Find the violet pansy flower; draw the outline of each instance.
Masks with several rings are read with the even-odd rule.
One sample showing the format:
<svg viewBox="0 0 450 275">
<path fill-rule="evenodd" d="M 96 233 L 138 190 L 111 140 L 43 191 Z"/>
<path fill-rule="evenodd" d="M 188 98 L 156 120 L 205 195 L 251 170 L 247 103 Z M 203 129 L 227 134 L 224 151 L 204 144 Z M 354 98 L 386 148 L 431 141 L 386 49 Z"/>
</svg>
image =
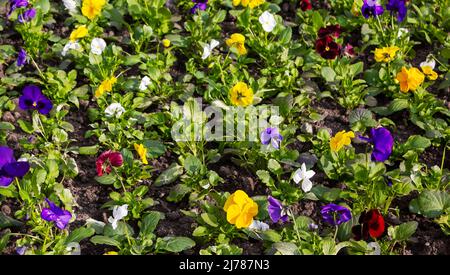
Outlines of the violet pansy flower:
<svg viewBox="0 0 450 275">
<path fill-rule="evenodd" d="M 53 202 L 46 198 L 47 199 L 45 199 L 49 206 L 49 208 L 43 208 L 41 214 L 41 218 L 46 221 L 49 221 L 54 222 L 57 228 L 62 229 L 66 228 L 67 225 L 72 217 L 72 215 L 69 211 L 65 210 L 62 209 L 55 205 Z"/>
<path fill-rule="evenodd" d="M 206 10 L 207 6 L 207 4 L 208 0 L 193 0 L 191 1 L 195 3 L 195 4 L 193 8 L 191 9 L 191 13 L 194 14 L 198 9 L 202 10 Z"/>
<path fill-rule="evenodd" d="M 285 209 L 279 200 L 276 199 L 271 196 L 268 196 L 268 204 L 269 202 L 268 208 L 268 212 L 271 220 L 275 223 L 276 223 L 280 220 L 285 223 L 288 219 L 288 216 Z"/>
<path fill-rule="evenodd" d="M 372 128 L 370 132 L 370 138 L 360 137 L 360 138 L 373 144 L 374 149 L 371 155 L 372 161 L 379 162 L 383 162 L 389 158 L 392 152 L 393 148 L 394 140 L 389 130 L 383 127 L 377 128 Z"/>
<path fill-rule="evenodd" d="M 404 0 L 390 0 L 389 3 L 386 4 L 386 9 L 388 10 L 393 14 L 397 13 L 397 18 L 399 22 L 402 22 L 406 16 L 407 12 L 407 8 L 406 8 Z"/>
<path fill-rule="evenodd" d="M 19 105 L 21 109 L 26 110 L 33 109 L 38 111 L 42 114 L 46 115 L 50 112 L 53 107 L 52 102 L 44 95 L 42 93 L 39 87 L 32 85 L 24 87 L 22 96 L 19 99 Z"/>
<path fill-rule="evenodd" d="M 10 0 L 10 9 L 7 16 L 9 17 L 11 14 L 15 9 L 28 6 L 28 4 L 29 4 L 27 0 Z"/>
<path fill-rule="evenodd" d="M 272 145 L 275 149 L 279 149 L 280 147 L 281 142 L 283 139 L 282 135 L 279 132 L 278 128 L 274 127 L 268 127 L 262 132 L 260 136 L 261 142 L 264 145 L 271 143 Z"/>
<path fill-rule="evenodd" d="M 362 14 L 365 18 L 369 18 L 371 16 L 375 17 L 382 14 L 384 12 L 384 8 L 380 5 L 379 6 L 378 1 L 374 0 L 365 0 L 364 2 L 361 10 Z"/>
<path fill-rule="evenodd" d="M 344 223 L 348 221 L 352 218 L 351 213 L 349 209 L 345 207 L 331 203 L 322 207 L 321 212 L 324 221 L 334 226 Z"/>
<path fill-rule="evenodd" d="M 18 53 L 17 64 L 18 67 L 25 65 L 27 62 L 27 55 L 26 51 L 22 48 L 21 47 Z"/>
<path fill-rule="evenodd" d="M 22 177 L 29 171 L 30 167 L 29 163 L 26 161 L 15 161 L 14 154 L 13 150 L 8 147 L 4 146 L 0 146 L 0 187 L 5 187 L 9 186 L 16 177 Z"/>
<path fill-rule="evenodd" d="M 19 15 L 18 17 L 18 21 L 21 23 L 27 22 L 32 20 L 36 15 L 36 9 L 33 8 L 26 10 L 24 13 Z"/>
</svg>

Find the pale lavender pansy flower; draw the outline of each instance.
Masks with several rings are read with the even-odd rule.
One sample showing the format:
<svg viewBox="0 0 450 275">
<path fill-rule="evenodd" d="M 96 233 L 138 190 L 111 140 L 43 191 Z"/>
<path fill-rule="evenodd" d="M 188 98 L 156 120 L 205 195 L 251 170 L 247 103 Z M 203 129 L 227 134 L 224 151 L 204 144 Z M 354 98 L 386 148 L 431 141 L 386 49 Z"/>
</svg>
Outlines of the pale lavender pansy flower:
<svg viewBox="0 0 450 275">
<path fill-rule="evenodd" d="M 260 136 L 261 142 L 264 145 L 268 145 L 270 142 L 275 149 L 279 149 L 280 147 L 281 142 L 283 139 L 282 135 L 279 132 L 278 128 L 274 127 L 269 127 L 262 131 Z"/>
</svg>

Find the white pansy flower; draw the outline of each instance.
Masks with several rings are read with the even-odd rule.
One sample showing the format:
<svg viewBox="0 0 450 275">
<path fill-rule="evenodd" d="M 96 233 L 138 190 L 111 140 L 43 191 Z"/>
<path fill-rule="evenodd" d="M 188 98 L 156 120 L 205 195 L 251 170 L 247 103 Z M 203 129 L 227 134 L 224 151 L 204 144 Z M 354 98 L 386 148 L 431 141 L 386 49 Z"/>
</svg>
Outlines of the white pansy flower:
<svg viewBox="0 0 450 275">
<path fill-rule="evenodd" d="M 111 103 L 105 110 L 105 115 L 108 117 L 113 117 L 119 118 L 125 111 L 125 110 L 120 103 Z"/>
<path fill-rule="evenodd" d="M 372 249 L 373 251 L 370 252 L 366 255 L 381 255 L 381 249 L 378 243 L 376 242 L 371 242 L 367 244 L 368 248 Z"/>
<path fill-rule="evenodd" d="M 265 11 L 259 18 L 259 22 L 260 22 L 263 28 L 266 32 L 272 32 L 276 25 L 276 21 L 274 15 L 267 11 Z"/>
<path fill-rule="evenodd" d="M 266 231 L 269 230 L 269 225 L 263 222 L 255 220 L 254 219 L 252 223 L 249 227 L 250 230 L 262 231 Z"/>
<path fill-rule="evenodd" d="M 141 81 L 139 86 L 139 90 L 144 91 L 147 89 L 148 85 L 152 84 L 151 83 L 151 82 L 150 78 L 147 76 L 144 77 L 143 77 Z"/>
<path fill-rule="evenodd" d="M 307 170 L 306 167 L 305 163 L 303 163 L 300 168 L 295 171 L 293 179 L 295 183 L 299 184 L 301 180 L 302 182 L 302 188 L 304 192 L 308 192 L 310 191 L 312 187 L 312 183 L 310 180 L 315 174 L 315 172 L 311 170 Z"/>
<path fill-rule="evenodd" d="M 213 39 L 212 39 L 210 43 L 205 45 L 203 51 L 202 59 L 204 60 L 204 59 L 208 58 L 211 54 L 214 48 L 215 48 L 220 44 L 217 40 Z"/>
<path fill-rule="evenodd" d="M 427 66 L 431 67 L 431 69 L 434 69 L 436 64 L 436 62 L 430 54 L 423 63 L 422 61 L 420 64 L 420 66 L 421 68 Z"/>
<path fill-rule="evenodd" d="M 69 50 L 79 50 L 81 49 L 81 45 L 76 41 L 75 42 L 69 41 L 64 47 L 61 53 L 62 56 L 65 56 Z"/>
<path fill-rule="evenodd" d="M 114 230 L 115 228 L 116 230 L 118 221 L 119 221 L 128 215 L 128 206 L 129 205 L 125 204 L 121 206 L 114 206 L 113 211 L 113 216 L 108 218 L 108 222 L 110 222 Z"/>
<path fill-rule="evenodd" d="M 76 11 L 76 9 L 78 5 L 78 1 L 74 0 L 63 0 L 63 3 L 66 9 L 70 12 L 75 13 Z"/>
<path fill-rule="evenodd" d="M 92 53 L 97 55 L 101 55 L 104 50 L 106 47 L 106 42 L 101 38 L 94 38 L 91 43 L 91 51 Z"/>
</svg>

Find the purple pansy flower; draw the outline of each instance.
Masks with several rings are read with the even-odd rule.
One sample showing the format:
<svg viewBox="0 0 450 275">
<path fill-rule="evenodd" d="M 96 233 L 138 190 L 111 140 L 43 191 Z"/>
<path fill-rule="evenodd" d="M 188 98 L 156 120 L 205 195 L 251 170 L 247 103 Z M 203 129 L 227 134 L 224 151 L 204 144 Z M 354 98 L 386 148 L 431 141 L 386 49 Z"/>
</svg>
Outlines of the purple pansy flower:
<svg viewBox="0 0 450 275">
<path fill-rule="evenodd" d="M 279 200 L 276 199 L 271 196 L 268 196 L 268 204 L 269 202 L 268 208 L 268 212 L 271 220 L 275 223 L 276 223 L 280 220 L 285 223 L 288 219 L 288 216 L 285 209 Z"/>
<path fill-rule="evenodd" d="M 27 0 L 10 0 L 10 9 L 7 16 L 9 17 L 10 15 L 15 9 L 28 6 L 28 4 L 29 4 Z"/>
<path fill-rule="evenodd" d="M 41 216 L 41 218 L 45 220 L 46 221 L 51 221 L 55 223 L 56 227 L 60 229 L 64 229 L 67 225 L 72 217 L 72 215 L 69 211 L 65 210 L 62 209 L 55 205 L 53 202 L 46 198 L 47 199 L 45 199 L 48 204 L 50 208 L 46 208 L 42 209 Z"/>
<path fill-rule="evenodd" d="M 369 142 L 373 143 L 374 147 L 371 157 L 372 161 L 379 162 L 383 162 L 389 158 L 392 152 L 394 140 L 389 130 L 383 127 L 377 128 L 372 128 L 370 132 L 370 138 L 360 137 L 360 138 Z"/>
<path fill-rule="evenodd" d="M 279 149 L 280 148 L 280 144 L 283 139 L 282 135 L 279 132 L 278 128 L 274 127 L 267 127 L 263 132 L 262 131 L 260 136 L 261 142 L 262 144 L 266 145 L 270 143 L 272 144 L 272 145 L 275 149 Z"/>
<path fill-rule="evenodd" d="M 21 23 L 27 22 L 32 20 L 36 15 L 36 9 L 33 8 L 26 10 L 24 13 L 19 15 L 18 17 L 18 21 Z"/>
<path fill-rule="evenodd" d="M 19 255 L 24 255 L 27 249 L 27 247 L 25 246 L 20 246 L 22 247 L 17 247 L 16 249 L 16 253 Z"/>
<path fill-rule="evenodd" d="M 26 51 L 22 48 L 21 47 L 18 53 L 17 64 L 17 66 L 21 67 L 19 66 L 21 66 L 25 65 L 27 62 L 27 55 Z"/>
<path fill-rule="evenodd" d="M 363 15 L 366 18 L 370 18 L 368 17 L 373 16 L 375 17 L 382 14 L 384 12 L 384 8 L 380 5 L 378 3 L 376 0 L 365 0 L 361 11 Z"/>
<path fill-rule="evenodd" d="M 195 4 L 193 8 L 191 9 L 191 13 L 194 14 L 198 9 L 203 10 L 205 10 L 207 8 L 207 4 L 208 0 L 193 0 L 191 1 L 195 3 Z"/>
<path fill-rule="evenodd" d="M 25 161 L 15 161 L 14 154 L 13 150 L 8 147 L 4 146 L 0 146 L 0 187 L 6 187 L 11 184 L 15 177 L 22 177 L 29 171 L 30 167 L 29 163 Z"/>
<path fill-rule="evenodd" d="M 397 18 L 399 22 L 402 22 L 406 16 L 407 12 L 407 9 L 403 0 L 390 0 L 389 3 L 386 4 L 386 9 L 392 12 L 390 13 L 392 14 L 397 13 Z"/>
<path fill-rule="evenodd" d="M 32 109 L 37 110 L 42 114 L 46 115 L 50 112 L 53 107 L 52 102 L 44 95 L 42 93 L 39 87 L 32 85 L 28 85 L 23 90 L 23 95 L 19 99 L 19 105 L 21 109 L 26 110 Z"/>
<path fill-rule="evenodd" d="M 331 203 L 330 204 L 323 206 L 321 210 L 322 218 L 323 216 L 324 221 L 332 225 L 338 225 L 344 223 L 348 221 L 352 218 L 351 213 L 349 209 L 345 207 Z"/>
</svg>

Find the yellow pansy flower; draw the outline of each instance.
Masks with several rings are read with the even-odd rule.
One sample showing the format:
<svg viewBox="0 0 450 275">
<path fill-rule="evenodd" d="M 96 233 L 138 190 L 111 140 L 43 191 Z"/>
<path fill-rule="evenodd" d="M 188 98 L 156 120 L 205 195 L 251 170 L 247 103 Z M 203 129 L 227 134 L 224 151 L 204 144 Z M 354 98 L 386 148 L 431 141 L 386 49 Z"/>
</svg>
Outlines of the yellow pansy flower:
<svg viewBox="0 0 450 275">
<path fill-rule="evenodd" d="M 392 61 L 395 57 L 397 51 L 401 49 L 400 48 L 396 46 L 392 46 L 388 47 L 380 48 L 375 49 L 375 53 L 374 56 L 376 61 L 379 62 L 388 62 Z"/>
<path fill-rule="evenodd" d="M 397 74 L 396 79 L 399 81 L 400 85 L 400 91 L 405 93 L 411 90 L 411 91 L 415 91 L 423 82 L 425 77 L 423 73 L 421 73 L 419 69 L 412 67 L 414 68 L 407 69 L 406 67 L 402 67 L 402 71 Z"/>
<path fill-rule="evenodd" d="M 84 37 L 88 34 L 88 30 L 86 26 L 85 25 L 81 25 L 83 26 L 80 26 L 71 32 L 70 37 L 70 39 L 72 42 Z"/>
<path fill-rule="evenodd" d="M 422 66 L 421 68 L 423 73 L 426 75 L 429 80 L 436 80 L 438 78 L 438 74 L 434 71 L 433 71 L 432 67 L 428 66 Z"/>
<path fill-rule="evenodd" d="M 238 6 L 240 4 L 244 7 L 250 6 L 249 7 L 252 9 L 264 3 L 266 1 L 264 0 L 233 0 L 233 4 L 234 6 Z"/>
<path fill-rule="evenodd" d="M 351 131 L 347 132 L 344 130 L 339 132 L 336 135 L 330 139 L 330 147 L 332 151 L 336 152 L 340 150 L 343 147 L 351 144 L 351 138 L 354 138 L 355 136 L 353 132 Z"/>
<path fill-rule="evenodd" d="M 143 164 L 148 164 L 147 158 L 146 157 L 147 153 L 147 149 L 141 144 L 134 144 L 134 147 L 140 157 Z"/>
<path fill-rule="evenodd" d="M 248 52 L 247 51 L 245 47 L 245 38 L 242 34 L 236 33 L 234 34 L 232 34 L 230 38 L 226 40 L 226 44 L 230 47 L 233 47 L 237 49 L 239 55 L 244 55 Z"/>
<path fill-rule="evenodd" d="M 242 228 L 246 228 L 250 226 L 253 221 L 253 217 L 258 214 L 258 206 L 245 192 L 241 190 L 237 190 L 236 192 L 229 196 L 225 204 L 223 209 L 227 214 L 227 220 L 230 224 L 234 224 L 238 229 Z"/>
<path fill-rule="evenodd" d="M 104 255 L 118 255 L 118 252 L 114 251 L 109 251 L 103 254 Z"/>
<path fill-rule="evenodd" d="M 230 100 L 233 105 L 245 107 L 252 104 L 253 102 L 253 90 L 249 87 L 248 87 L 246 83 L 242 82 L 238 82 L 230 91 Z"/>
<path fill-rule="evenodd" d="M 82 14 L 91 20 L 92 20 L 100 14 L 102 9 L 106 3 L 106 0 L 83 0 L 82 5 L 82 9 L 81 7 Z"/>
<path fill-rule="evenodd" d="M 117 80 L 113 75 L 112 77 L 103 81 L 97 89 L 95 93 L 95 96 L 98 97 L 102 96 L 105 92 L 109 92 L 112 91 L 112 87 L 117 81 Z"/>
<path fill-rule="evenodd" d="M 351 11 L 353 15 L 357 17 L 358 16 L 360 15 L 361 7 L 361 3 L 358 3 L 358 0 L 355 0 L 352 5 Z"/>
<path fill-rule="evenodd" d="M 163 39 L 162 42 L 163 46 L 167 48 L 171 45 L 171 41 L 168 39 Z"/>
</svg>

